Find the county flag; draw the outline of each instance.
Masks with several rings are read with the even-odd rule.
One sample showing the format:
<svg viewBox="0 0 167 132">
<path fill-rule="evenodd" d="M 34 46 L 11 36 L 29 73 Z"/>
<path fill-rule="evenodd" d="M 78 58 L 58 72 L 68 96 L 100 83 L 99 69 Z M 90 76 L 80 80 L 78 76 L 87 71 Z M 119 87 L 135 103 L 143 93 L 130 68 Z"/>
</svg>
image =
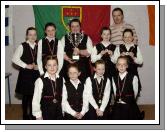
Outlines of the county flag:
<svg viewBox="0 0 167 132">
<path fill-rule="evenodd" d="M 94 44 L 98 43 L 100 40 L 100 31 L 102 27 L 111 25 L 110 24 L 110 10 L 111 6 L 109 5 L 93 5 L 69 6 L 49 5 L 44 6 L 42 5 L 34 5 L 33 7 L 35 19 L 35 24 L 37 29 L 38 37 L 39 39 L 43 37 L 44 35 L 44 27 L 47 22 L 52 22 L 56 24 L 57 30 L 56 35 L 58 39 L 61 39 L 62 36 L 66 34 L 69 30 L 68 24 L 71 19 L 76 18 L 80 19 L 82 26 L 82 31 L 86 33 L 86 34 L 90 36 Z"/>
<path fill-rule="evenodd" d="M 82 31 L 83 31 L 90 36 L 94 44 L 96 44 L 101 40 L 100 37 L 100 31 L 103 26 L 109 26 L 113 24 L 112 11 L 114 8 L 119 7 L 123 10 L 124 14 L 124 21 L 134 26 L 136 30 L 138 38 L 138 44 L 141 45 L 146 44 L 155 45 L 155 6 L 153 5 L 99 5 L 80 5 L 74 6 L 52 5 L 34 5 L 33 7 L 35 19 L 35 23 L 37 30 L 39 39 L 43 37 L 44 35 L 44 27 L 47 22 L 52 22 L 56 24 L 57 28 L 56 36 L 59 39 L 69 31 L 69 29 L 68 24 L 71 19 L 76 18 L 80 19 L 82 26 Z"/>
</svg>

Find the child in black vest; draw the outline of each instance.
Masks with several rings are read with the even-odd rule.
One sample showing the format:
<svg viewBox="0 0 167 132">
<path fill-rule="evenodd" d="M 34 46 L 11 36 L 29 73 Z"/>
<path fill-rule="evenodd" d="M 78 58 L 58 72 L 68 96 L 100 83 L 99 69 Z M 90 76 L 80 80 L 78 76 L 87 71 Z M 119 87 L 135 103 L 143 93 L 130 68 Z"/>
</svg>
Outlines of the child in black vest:
<svg viewBox="0 0 167 132">
<path fill-rule="evenodd" d="M 137 76 L 127 71 L 128 65 L 128 58 L 125 56 L 119 56 L 117 62 L 116 66 L 117 68 L 119 73 L 112 78 L 112 82 L 114 94 L 115 100 L 112 110 L 111 119 L 116 120 L 139 120 L 144 118 L 144 112 L 140 113 L 140 111 L 137 105 L 136 100 L 137 95 L 138 91 L 138 80 Z"/>
<path fill-rule="evenodd" d="M 64 50 L 65 54 L 64 55 L 64 63 L 63 67 L 61 71 L 62 76 L 66 79 L 64 80 L 69 80 L 68 73 L 68 65 L 70 64 L 77 63 L 81 71 L 81 76 L 80 74 L 79 78 L 82 83 L 85 83 L 86 78 L 90 76 L 91 75 L 90 58 L 91 53 L 93 48 L 92 43 L 92 41 L 89 36 L 82 32 L 81 31 L 81 23 L 79 19 L 72 19 L 69 23 L 70 32 L 63 37 L 61 41 L 62 41 L 63 45 L 65 45 Z"/>
<path fill-rule="evenodd" d="M 93 49 L 91 56 L 91 59 L 92 63 L 95 63 L 96 61 L 101 59 L 104 60 L 105 64 L 105 74 L 111 81 L 112 76 L 115 74 L 116 74 L 115 64 L 111 61 L 113 61 L 113 56 L 116 46 L 110 43 L 112 42 L 110 42 L 111 36 L 111 32 L 110 28 L 106 27 L 103 27 L 101 30 L 101 35 L 102 41 L 96 45 Z"/>
<path fill-rule="evenodd" d="M 87 108 L 88 104 L 87 98 L 85 94 L 84 85 L 78 78 L 81 73 L 80 72 L 77 64 L 70 64 L 68 68 L 68 73 L 70 80 L 65 82 L 64 86 L 63 87 L 63 96 L 62 105 L 64 113 L 64 119 L 70 120 L 83 119 L 84 119 L 83 115 L 87 112 Z"/>
<path fill-rule="evenodd" d="M 37 79 L 35 83 L 35 87 L 32 105 L 33 110 L 33 114 L 36 118 L 38 120 L 61 120 L 63 116 L 62 113 L 62 109 L 61 105 L 62 99 L 63 78 L 59 76 L 57 72 L 58 68 L 58 61 L 56 56 L 47 56 L 45 59 L 45 65 L 46 71 L 44 75 Z"/>
<path fill-rule="evenodd" d="M 115 55 L 115 59 L 116 61 L 119 56 L 127 56 L 128 58 L 129 66 L 127 70 L 129 72 L 130 72 L 138 77 L 139 89 L 137 97 L 138 96 L 140 95 L 141 87 L 141 83 L 139 77 L 138 71 L 138 67 L 142 65 L 143 64 L 143 60 L 142 55 L 140 51 L 139 46 L 134 44 L 133 41 L 134 37 L 133 35 L 133 31 L 130 29 L 125 29 L 123 32 L 123 38 L 124 44 L 121 44 L 116 50 Z"/>
<path fill-rule="evenodd" d="M 50 22 L 45 25 L 45 38 L 41 39 L 38 43 L 38 48 L 37 61 L 39 69 L 40 75 L 43 75 L 46 70 L 45 71 L 45 67 L 44 63 L 45 57 L 47 57 L 49 55 L 57 55 L 58 60 L 59 64 L 57 73 L 59 73 L 63 65 L 64 49 L 64 45 L 61 43 L 62 42 L 55 37 L 56 35 L 56 25 L 54 23 Z"/>
<path fill-rule="evenodd" d="M 36 29 L 33 27 L 29 27 L 26 32 L 26 39 L 27 41 L 22 43 L 17 49 L 15 52 L 12 60 L 14 64 L 18 65 L 20 67 L 19 69 L 19 73 L 16 88 L 15 92 L 22 95 L 22 101 L 23 119 L 25 120 L 30 119 L 34 119 L 34 117 L 32 115 L 32 99 L 34 91 L 34 84 L 35 80 L 39 77 L 39 72 L 37 66 L 37 46 L 36 42 L 35 42 L 37 38 Z"/>
<path fill-rule="evenodd" d="M 89 106 L 89 110 L 87 114 L 86 115 L 86 119 L 92 120 L 101 119 L 108 119 L 107 117 L 109 113 L 107 106 L 108 102 L 109 102 L 110 92 L 111 88 L 110 79 L 108 78 L 104 75 L 105 71 L 105 62 L 103 60 L 99 60 L 95 62 L 95 66 L 94 70 L 95 72 L 94 76 L 90 77 L 87 78 L 85 88 L 86 86 L 86 93 L 88 97 L 88 100 L 90 104 Z"/>
</svg>

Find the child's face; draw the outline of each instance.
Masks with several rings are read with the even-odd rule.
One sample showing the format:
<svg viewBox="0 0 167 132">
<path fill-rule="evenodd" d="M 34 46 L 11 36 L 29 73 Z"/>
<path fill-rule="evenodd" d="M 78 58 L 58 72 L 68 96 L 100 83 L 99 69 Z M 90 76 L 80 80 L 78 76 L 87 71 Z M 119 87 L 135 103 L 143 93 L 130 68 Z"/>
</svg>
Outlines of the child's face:
<svg viewBox="0 0 167 132">
<path fill-rule="evenodd" d="M 45 67 L 47 71 L 50 75 L 52 75 L 56 74 L 57 70 L 58 70 L 58 66 L 56 60 L 48 60 L 46 66 Z"/>
<path fill-rule="evenodd" d="M 72 33 L 80 33 L 80 26 L 78 22 L 72 22 L 70 28 Z"/>
<path fill-rule="evenodd" d="M 123 38 L 123 39 L 126 44 L 129 44 L 134 41 L 132 40 L 134 39 L 131 33 L 132 32 L 125 32 Z"/>
<path fill-rule="evenodd" d="M 94 69 L 96 73 L 99 77 L 103 76 L 105 72 L 105 65 L 103 64 L 97 64 L 95 68 Z"/>
<path fill-rule="evenodd" d="M 119 73 L 124 73 L 128 67 L 127 60 L 125 59 L 120 58 L 119 60 L 118 58 L 118 61 L 116 65 L 117 69 L 118 69 Z"/>
<path fill-rule="evenodd" d="M 68 72 L 69 76 L 70 79 L 75 81 L 76 80 L 77 80 L 80 75 L 80 72 L 78 71 L 79 70 L 74 67 L 70 67 L 72 68 L 69 68 Z"/>
<path fill-rule="evenodd" d="M 28 31 L 27 40 L 28 40 L 32 43 L 34 43 L 36 41 L 37 37 L 36 31 L 34 30 L 30 30 Z"/>
<path fill-rule="evenodd" d="M 52 26 L 48 26 L 45 31 L 45 32 L 48 38 L 49 37 L 50 38 L 54 38 L 55 36 L 56 29 Z"/>
<path fill-rule="evenodd" d="M 104 42 L 105 41 L 110 41 L 111 35 L 109 30 L 104 30 L 101 35 L 101 36 Z"/>
</svg>

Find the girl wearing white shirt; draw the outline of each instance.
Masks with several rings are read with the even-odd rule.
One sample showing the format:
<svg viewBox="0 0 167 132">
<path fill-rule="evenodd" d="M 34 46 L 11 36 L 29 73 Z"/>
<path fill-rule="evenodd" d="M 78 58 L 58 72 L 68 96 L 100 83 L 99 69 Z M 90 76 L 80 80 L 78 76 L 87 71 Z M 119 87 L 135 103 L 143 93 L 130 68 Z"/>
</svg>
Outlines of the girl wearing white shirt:
<svg viewBox="0 0 167 132">
<path fill-rule="evenodd" d="M 26 42 L 23 42 L 17 49 L 14 54 L 12 61 L 15 64 L 19 66 L 19 73 L 16 88 L 15 92 L 22 95 L 22 101 L 23 119 L 25 120 L 30 119 L 34 119 L 34 117 L 32 115 L 32 98 L 34 91 L 34 84 L 35 80 L 39 77 L 39 74 L 37 66 L 37 46 L 36 41 L 37 37 L 36 30 L 34 27 L 29 27 L 26 31 Z"/>
<path fill-rule="evenodd" d="M 33 115 L 35 116 L 37 120 L 61 120 L 63 116 L 62 113 L 62 108 L 61 104 L 62 100 L 62 94 L 63 82 L 63 78 L 59 76 L 57 72 L 58 68 L 58 61 L 56 56 L 46 56 L 44 64 L 45 64 L 46 72 L 44 75 L 37 79 L 35 83 L 35 87 L 33 99 L 32 104 Z"/>
<path fill-rule="evenodd" d="M 105 69 L 105 62 L 103 60 L 99 60 L 95 62 L 95 69 L 94 67 L 95 72 L 94 76 L 90 77 L 87 78 L 86 83 L 86 90 L 88 98 L 90 104 L 89 106 L 89 110 L 87 114 L 86 113 L 86 118 L 89 120 L 104 119 L 108 119 L 109 109 L 107 106 L 109 101 L 110 93 L 111 88 L 110 79 L 105 76 L 104 77 Z"/>
<path fill-rule="evenodd" d="M 38 48 L 37 61 L 40 74 L 41 75 L 43 75 L 45 71 L 44 61 L 46 56 L 51 55 L 56 55 L 58 59 L 59 67 L 58 65 L 59 70 L 58 68 L 58 73 L 59 73 L 63 65 L 64 59 L 63 60 L 64 56 L 64 44 L 59 40 L 55 37 L 56 33 L 56 25 L 54 23 L 50 22 L 45 25 L 45 38 L 41 39 L 38 43 Z"/>
<path fill-rule="evenodd" d="M 84 119 L 84 116 L 87 111 L 88 102 L 87 99 L 87 95 L 85 93 L 85 87 L 83 83 L 78 79 L 79 75 L 81 74 L 78 68 L 78 65 L 76 64 L 70 64 L 68 68 L 68 73 L 70 80 L 65 82 L 64 86 L 63 87 L 63 95 L 62 106 L 65 113 L 64 114 L 64 119 L 73 120 L 80 119 Z"/>
<path fill-rule="evenodd" d="M 128 60 L 127 56 L 120 56 L 117 61 L 116 67 L 117 67 L 119 73 L 112 78 L 112 83 L 114 94 L 115 101 L 112 110 L 111 115 L 111 119 L 116 120 L 139 120 L 144 118 L 144 110 L 141 114 L 136 102 L 136 98 L 138 93 L 138 80 L 137 76 L 129 72 L 127 72 L 128 64 Z"/>
<path fill-rule="evenodd" d="M 138 72 L 138 67 L 141 67 L 143 63 L 143 58 L 140 50 L 138 45 L 135 45 L 133 42 L 134 37 L 133 32 L 131 29 L 125 29 L 123 32 L 123 38 L 124 44 L 122 44 L 118 47 L 117 48 L 114 54 L 114 58 L 116 58 L 113 60 L 117 61 L 117 58 L 120 56 L 127 56 L 128 58 L 128 62 L 129 66 L 127 70 L 129 72 L 130 72 L 138 77 L 138 84 L 139 86 L 138 93 L 137 97 L 138 96 L 140 95 L 141 87 L 142 87 L 141 84 Z"/>
</svg>

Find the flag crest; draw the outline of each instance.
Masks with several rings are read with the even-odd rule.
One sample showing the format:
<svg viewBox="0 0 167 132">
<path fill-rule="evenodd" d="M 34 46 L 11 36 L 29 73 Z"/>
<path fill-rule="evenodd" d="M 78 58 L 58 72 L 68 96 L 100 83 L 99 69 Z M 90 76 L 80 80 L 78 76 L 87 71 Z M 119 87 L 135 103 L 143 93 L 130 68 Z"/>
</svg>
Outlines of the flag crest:
<svg viewBox="0 0 167 132">
<path fill-rule="evenodd" d="M 67 30 L 69 31 L 69 26 L 68 25 L 70 20 L 74 19 L 75 18 L 79 19 L 81 23 L 82 19 L 82 7 L 80 6 L 62 6 L 61 9 L 61 17 L 62 23 Z"/>
</svg>

